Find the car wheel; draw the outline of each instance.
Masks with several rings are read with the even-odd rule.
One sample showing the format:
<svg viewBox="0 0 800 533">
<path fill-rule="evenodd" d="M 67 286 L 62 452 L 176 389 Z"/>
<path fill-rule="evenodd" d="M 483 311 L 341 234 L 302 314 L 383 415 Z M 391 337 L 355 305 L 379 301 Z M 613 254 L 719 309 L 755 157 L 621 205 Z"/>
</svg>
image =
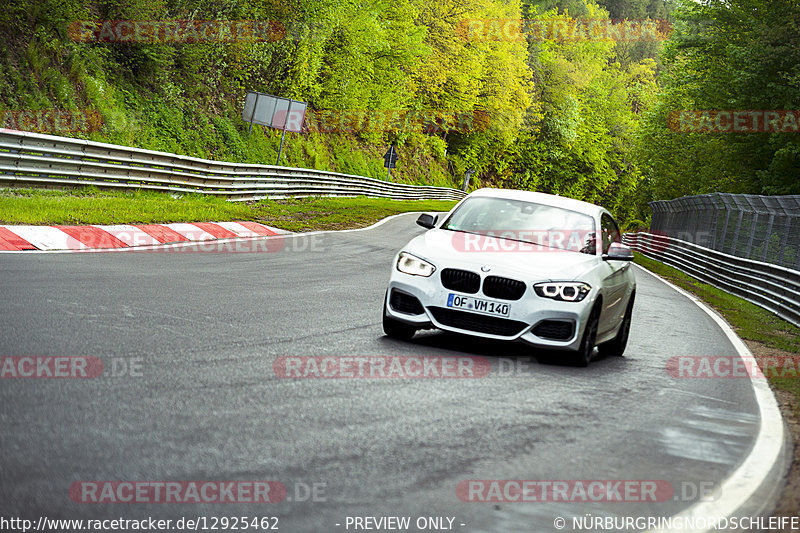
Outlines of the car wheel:
<svg viewBox="0 0 800 533">
<path fill-rule="evenodd" d="M 595 344 L 595 340 L 597 335 L 599 318 L 599 306 L 594 307 L 588 319 L 578 351 L 573 354 L 573 365 L 586 368 L 591 360 Z"/>
<path fill-rule="evenodd" d="M 615 338 L 598 346 L 598 350 L 601 355 L 608 356 L 622 356 L 625 350 L 629 336 L 635 293 L 633 293 L 630 298 L 619 330 Z"/>
<path fill-rule="evenodd" d="M 409 340 L 414 336 L 417 330 L 416 328 L 395 320 L 383 314 L 383 330 L 386 335 L 393 338 L 403 340 Z"/>
</svg>

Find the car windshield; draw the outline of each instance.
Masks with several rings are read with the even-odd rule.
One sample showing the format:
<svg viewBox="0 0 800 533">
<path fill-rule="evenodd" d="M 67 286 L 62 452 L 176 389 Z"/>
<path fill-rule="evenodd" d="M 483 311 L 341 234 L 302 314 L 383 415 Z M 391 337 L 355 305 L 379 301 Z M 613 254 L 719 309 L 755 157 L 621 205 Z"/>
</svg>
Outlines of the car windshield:
<svg viewBox="0 0 800 533">
<path fill-rule="evenodd" d="M 519 200 L 487 197 L 476 197 L 465 200 L 444 223 L 442 229 L 453 231 L 470 233 L 534 244 L 550 248 L 555 248 L 591 254 L 596 254 L 594 219 L 589 215 L 557 207 Z"/>
</svg>

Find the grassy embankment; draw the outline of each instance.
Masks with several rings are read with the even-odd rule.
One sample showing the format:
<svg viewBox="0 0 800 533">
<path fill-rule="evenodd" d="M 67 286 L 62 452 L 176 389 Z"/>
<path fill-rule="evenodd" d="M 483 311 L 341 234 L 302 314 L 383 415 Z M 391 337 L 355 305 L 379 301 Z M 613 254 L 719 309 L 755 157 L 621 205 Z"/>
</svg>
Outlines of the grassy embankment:
<svg viewBox="0 0 800 533">
<path fill-rule="evenodd" d="M 229 202 L 223 199 L 197 194 L 184 195 L 178 198 L 164 193 L 142 191 L 128 192 L 108 192 L 90 188 L 70 191 L 22 190 L 0 190 L 0 223 L 43 225 L 121 224 L 252 220 L 291 231 L 357 228 L 367 226 L 389 215 L 412 211 L 448 211 L 456 202 L 436 201 L 405 201 L 363 197 L 351 198 L 335 198 L 321 197 L 281 200 L 266 200 L 251 202 Z"/>
</svg>

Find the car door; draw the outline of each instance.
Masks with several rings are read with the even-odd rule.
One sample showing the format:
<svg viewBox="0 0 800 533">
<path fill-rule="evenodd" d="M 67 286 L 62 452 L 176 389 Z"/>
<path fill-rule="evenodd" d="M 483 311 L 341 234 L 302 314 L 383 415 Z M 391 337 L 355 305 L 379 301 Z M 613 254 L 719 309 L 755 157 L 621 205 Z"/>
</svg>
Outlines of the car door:
<svg viewBox="0 0 800 533">
<path fill-rule="evenodd" d="M 620 323 L 625 311 L 627 284 L 627 272 L 630 267 L 630 263 L 626 261 L 605 260 L 603 268 L 603 282 L 604 294 L 603 307 L 598 328 L 599 337 L 612 330 Z M 621 242 L 621 235 L 615 220 L 607 213 L 602 213 L 601 218 L 602 254 L 607 253 L 612 242 Z"/>
</svg>

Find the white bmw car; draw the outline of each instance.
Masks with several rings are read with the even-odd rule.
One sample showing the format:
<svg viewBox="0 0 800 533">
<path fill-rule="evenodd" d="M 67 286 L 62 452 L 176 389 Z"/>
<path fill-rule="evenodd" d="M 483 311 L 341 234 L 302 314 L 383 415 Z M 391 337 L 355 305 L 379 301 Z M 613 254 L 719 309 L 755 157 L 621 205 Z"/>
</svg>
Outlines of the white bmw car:
<svg viewBox="0 0 800 533">
<path fill-rule="evenodd" d="M 574 364 L 585 367 L 592 358 L 596 346 L 601 354 L 622 355 L 627 344 L 636 286 L 630 263 L 634 255 L 621 241 L 620 231 L 611 214 L 602 207 L 572 199 L 529 191 L 482 189 L 470 194 L 442 218 L 423 213 L 416 222 L 429 230 L 410 241 L 394 258 L 383 310 L 383 330 L 389 336 L 408 340 L 420 329 L 437 329 L 492 339 L 524 342 L 537 347 L 561 351 Z"/>
</svg>

